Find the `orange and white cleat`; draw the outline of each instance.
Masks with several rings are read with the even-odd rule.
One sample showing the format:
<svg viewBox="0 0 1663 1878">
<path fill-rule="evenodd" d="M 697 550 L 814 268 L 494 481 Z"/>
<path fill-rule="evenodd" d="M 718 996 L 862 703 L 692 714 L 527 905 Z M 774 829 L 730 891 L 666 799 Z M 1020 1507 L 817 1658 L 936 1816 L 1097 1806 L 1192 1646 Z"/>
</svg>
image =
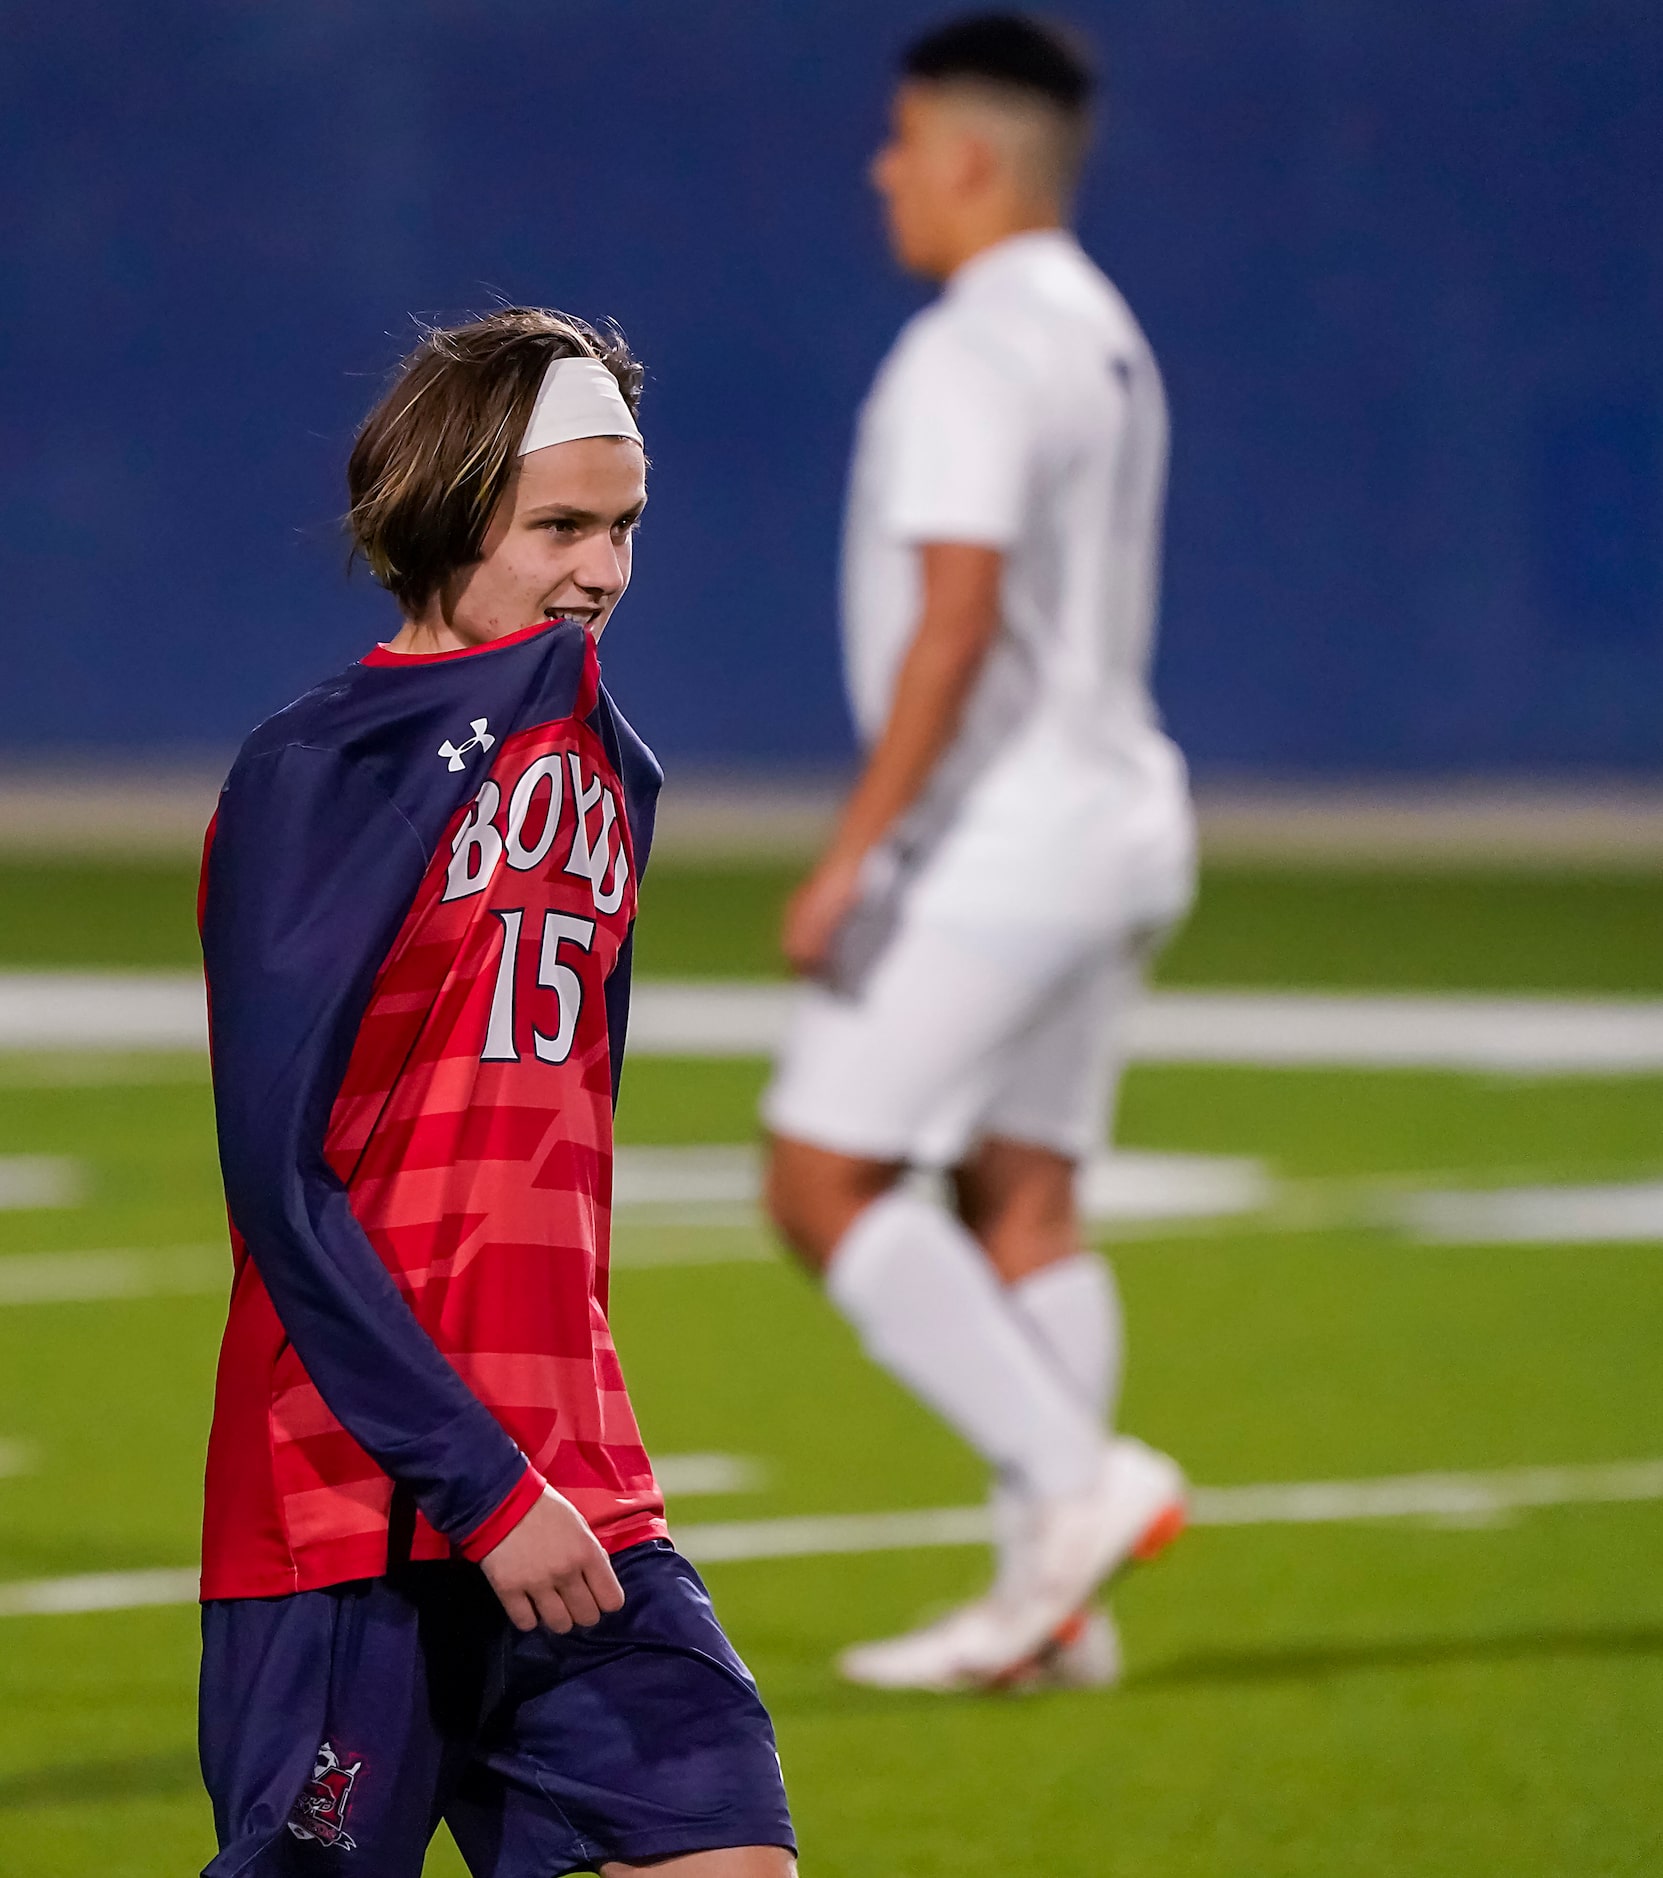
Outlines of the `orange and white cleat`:
<svg viewBox="0 0 1663 1878">
<path fill-rule="evenodd" d="M 1041 1686 L 1074 1689 L 1095 1689 L 1115 1686 L 1120 1681 L 1124 1666 L 1118 1628 L 1109 1612 L 1096 1607 L 1078 1614 L 1049 1648 L 1041 1669 Z"/>
<path fill-rule="evenodd" d="M 1033 1502 L 1023 1541 L 990 1593 L 932 1625 L 885 1642 L 855 1646 L 838 1659 L 844 1677 L 870 1687 L 943 1690 L 990 1689 L 1029 1686 L 1069 1659 L 1070 1646 L 1089 1637 L 1098 1660 L 1112 1665 L 1106 1678 L 1071 1686 L 1101 1686 L 1118 1674 L 1119 1648 L 1106 1618 L 1101 1629 L 1093 1626 L 1086 1608 L 1094 1592 L 1128 1563 L 1154 1557 L 1175 1540 L 1185 1523 L 1186 1485 L 1176 1462 L 1130 1437 L 1119 1437 L 1108 1443 L 1096 1479 L 1081 1493 Z M 1078 1660 L 1082 1676 L 1090 1673 L 1091 1654 L 1083 1647 Z"/>
<path fill-rule="evenodd" d="M 1117 1626 L 1108 1611 L 1093 1607 L 1077 1612 L 1037 1654 L 991 1686 L 1016 1692 L 1064 1689 L 1101 1689 L 1115 1686 L 1122 1679 L 1123 1659 Z"/>
</svg>

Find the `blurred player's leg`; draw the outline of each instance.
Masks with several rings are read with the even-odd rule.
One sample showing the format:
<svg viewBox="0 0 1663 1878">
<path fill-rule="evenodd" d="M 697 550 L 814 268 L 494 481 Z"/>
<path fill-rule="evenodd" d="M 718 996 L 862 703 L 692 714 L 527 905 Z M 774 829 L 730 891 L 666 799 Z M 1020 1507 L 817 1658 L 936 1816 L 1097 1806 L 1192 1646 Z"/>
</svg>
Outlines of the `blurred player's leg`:
<svg viewBox="0 0 1663 1878">
<path fill-rule="evenodd" d="M 1060 990 L 1006 1056 L 1004 1076 L 985 1123 L 994 1132 L 958 1176 L 961 1210 L 975 1209 L 977 1231 L 1026 1323 L 1106 1427 L 1112 1425 L 1121 1385 L 1125 1341 L 1118 1293 L 1109 1262 L 1091 1250 L 1078 1203 L 1078 1169 L 1110 1139 L 1128 1015 L 1141 997 L 1148 965 L 1165 934 L 1159 921 L 1128 933 Z M 1025 1680 L 1069 1686 L 1105 1686 L 1120 1676 L 1120 1646 L 1107 1612 L 1087 1606 L 1064 1628 L 1029 1669 Z M 1033 1511 L 1019 1492 L 996 1487 L 993 1512 L 1001 1578 L 1021 1574 L 1021 1550 Z"/>
<path fill-rule="evenodd" d="M 818 987 L 806 992 L 764 1110 L 775 1136 L 768 1199 L 781 1230 L 816 1271 L 874 1359 L 924 1399 L 1005 1478 L 1032 1494 L 1069 1494 L 1084 1490 L 1102 1459 L 1100 1422 L 1057 1375 L 1016 1316 L 978 1238 L 945 1209 L 893 1185 L 902 1167 L 915 1160 L 957 1161 L 1000 1073 L 1001 1051 L 1044 1001 L 1045 980 L 1073 974 L 1080 942 L 1073 933 L 1025 929 L 985 934 L 920 920 L 901 928 L 853 999 Z M 1016 956 L 1030 969 L 1009 969 Z"/>
<path fill-rule="evenodd" d="M 958 1209 L 985 1249 L 1026 1329 L 1105 1429 L 1118 1403 L 1124 1335 L 1117 1292 L 1107 1263 L 1089 1250 L 1077 1198 L 1079 1168 L 1108 1138 L 1127 1014 L 1141 995 L 1150 944 L 1143 935 L 1136 935 L 1108 947 L 1062 982 L 1002 1056 L 999 1082 L 981 1126 L 988 1132 L 954 1174 Z M 1027 1515 L 1020 1491 L 1006 1485 L 994 1490 L 994 1522 L 1002 1575 L 1014 1570 Z"/>
<path fill-rule="evenodd" d="M 1078 1168 L 1072 1158 L 1023 1142 L 997 1138 L 983 1142 L 954 1175 L 958 1209 L 1005 1283 L 1008 1302 L 1056 1375 L 1071 1388 L 1101 1426 L 1107 1427 L 1118 1396 L 1123 1356 L 1123 1327 L 1117 1289 L 1108 1262 L 1084 1246 L 1075 1197 Z M 1076 1613 L 1019 1679 L 1025 1683 L 1100 1688 L 1119 1680 L 1122 1652 L 1109 1613 L 1089 1606 Z M 1019 1580 L 1033 1503 L 1019 1488 L 996 1481 L 990 1505 L 1000 1587 Z"/>
<path fill-rule="evenodd" d="M 959 1216 L 975 1236 L 1006 1288 L 1008 1301 L 1066 1382 L 1099 1424 L 1110 1420 L 1119 1393 L 1123 1336 L 1118 1294 L 1107 1261 L 1086 1248 L 1074 1196 L 1079 1167 L 1073 1158 L 1028 1142 L 997 1138 L 983 1141 L 953 1175 Z"/>
<path fill-rule="evenodd" d="M 1118 1291 L 1108 1261 L 1091 1251 L 1079 1251 L 1008 1286 L 1010 1299 L 1032 1332 L 1044 1345 L 1064 1379 L 1074 1388 L 1100 1422 L 1110 1420 L 1118 1395 L 1123 1353 L 1123 1330 Z"/>
<path fill-rule="evenodd" d="M 1118 1292 L 1108 1261 L 1089 1251 L 1078 1251 L 1008 1286 L 1009 1299 L 1062 1375 L 1106 1426 L 1117 1402 L 1123 1359 L 1123 1325 Z M 1089 1605 L 1063 1628 L 1035 1664 L 1034 1681 L 1072 1687 L 1106 1687 L 1118 1681 L 1122 1665 L 1119 1638 L 1109 1612 Z M 993 1496 L 994 1533 L 1001 1577 L 1013 1570 L 1016 1551 L 1026 1530 L 1028 1504 L 1016 1490 L 996 1486 Z"/>
<path fill-rule="evenodd" d="M 775 1218 L 801 1253 L 824 1274 L 828 1294 L 857 1331 L 868 1354 L 932 1408 L 997 1470 L 1032 1496 L 1072 1495 L 1088 1490 L 1102 1461 L 1103 1443 L 1098 1423 L 1060 1379 L 1018 1318 L 974 1236 L 939 1205 L 893 1185 L 876 1198 L 866 1197 L 874 1180 L 895 1180 L 894 1167 L 836 1154 L 803 1141 L 781 1138 L 775 1141 L 771 1185 Z"/>
<path fill-rule="evenodd" d="M 891 1686 L 972 1687 L 1002 1680 L 1048 1646 L 1099 1582 L 1141 1547 L 1183 1496 L 1178 1470 L 1137 1443 L 1106 1443 L 1101 1414 L 1037 1337 L 976 1234 L 938 1205 L 891 1185 L 904 1161 L 964 1162 L 966 1141 L 985 1115 L 1003 1113 L 1034 1077 L 1012 1044 L 1062 1027 L 1058 994 L 1099 973 L 1089 936 L 1028 926 L 971 930 L 923 920 L 904 926 L 855 999 L 810 991 L 766 1107 L 775 1136 L 769 1195 L 776 1222 L 816 1269 L 872 1356 L 944 1417 L 1024 1500 L 1026 1536 L 993 1596 L 957 1615 L 949 1627 L 851 1653 L 844 1668 L 857 1679 Z M 1010 1141 L 983 1164 L 991 1220 L 1033 1212 L 1029 1232 L 1010 1234 L 1010 1257 L 1032 1268 L 1075 1261 L 1081 1242 L 1071 1200 L 1071 1156 Z M 1054 1285 L 1036 1288 L 1046 1312 Z M 1087 1126 L 1073 1101 L 1070 1126 Z M 1103 1322 L 1091 1334 L 1108 1350 Z"/>
<path fill-rule="evenodd" d="M 909 1192 L 894 1192 L 866 1210 L 837 1248 L 827 1276 L 828 1293 L 860 1331 L 867 1351 L 931 1405 L 1001 1473 L 1030 1494 L 1047 1498 L 1087 1490 L 1101 1459 L 1102 1439 L 1096 1422 L 1067 1389 L 1019 1320 L 971 1234 L 942 1208 Z"/>
</svg>

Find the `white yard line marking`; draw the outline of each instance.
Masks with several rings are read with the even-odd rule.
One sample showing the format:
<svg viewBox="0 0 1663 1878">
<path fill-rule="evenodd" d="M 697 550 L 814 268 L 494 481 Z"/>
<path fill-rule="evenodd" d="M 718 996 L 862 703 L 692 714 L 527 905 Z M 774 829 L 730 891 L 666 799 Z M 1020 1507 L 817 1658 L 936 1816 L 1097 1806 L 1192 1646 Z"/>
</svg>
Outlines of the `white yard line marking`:
<svg viewBox="0 0 1663 1878">
<path fill-rule="evenodd" d="M 674 1525 L 673 1534 L 678 1549 L 697 1563 L 733 1562 L 983 1544 L 992 1538 L 992 1524 L 987 1507 L 976 1506 L 868 1514 L 812 1516 Z"/>
<path fill-rule="evenodd" d="M 1380 994 L 1354 995 L 1197 991 L 1155 995 L 1128 1016 L 1128 1047 L 1133 1058 L 1151 1061 L 1279 1067 L 1409 1068 L 1537 1075 L 1654 1073 L 1663 1069 L 1663 1001 Z"/>
<path fill-rule="evenodd" d="M 106 1250 L 0 1255 L 0 1306 L 52 1304 L 229 1291 L 231 1265 L 228 1249 L 209 1246 L 189 1246 L 154 1250 Z"/>
<path fill-rule="evenodd" d="M 228 1247 L 204 1245 L 169 1248 L 47 1252 L 0 1255 L 0 1307 L 90 1302 L 229 1293 L 231 1257 Z M 661 1239 L 645 1228 L 621 1222 L 613 1249 L 612 1266 L 622 1271 L 778 1262 L 779 1251 L 755 1231 L 755 1214 L 748 1209 L 732 1220 L 701 1217 L 694 1225 L 727 1227 L 726 1233 L 702 1232 L 691 1238 Z"/>
<path fill-rule="evenodd" d="M 712 1208 L 694 1213 L 672 1208 L 656 1214 L 643 1210 L 616 1218 L 610 1264 L 613 1270 L 650 1270 L 740 1264 L 778 1264 L 783 1256 L 779 1247 L 761 1232 L 754 1207 L 727 1209 Z M 663 1237 L 665 1229 L 693 1228 L 696 1236 Z"/>
<path fill-rule="evenodd" d="M 206 1050 L 207 1036 L 205 996 L 200 973 L 55 973 L 0 973 L 0 1047 L 23 1050 L 83 1048 L 105 1053 L 122 1050 Z"/>
<path fill-rule="evenodd" d="M 195 1603 L 199 1594 L 198 1574 L 194 1568 L 102 1573 L 0 1584 L 0 1616 L 57 1615 Z"/>
<path fill-rule="evenodd" d="M 1412 1517 L 1459 1518 L 1562 1505 L 1663 1500 L 1663 1459 L 1594 1466 L 1510 1469 L 1480 1474 L 1426 1474 L 1353 1481 L 1308 1482 L 1193 1489 L 1189 1512 L 1192 1525 L 1221 1527 L 1342 1522 Z M 698 1563 L 987 1543 L 992 1524 L 985 1506 L 892 1513 L 684 1525 L 675 1529 L 677 1546 Z"/>
<path fill-rule="evenodd" d="M 0 1155 L 0 1210 L 23 1210 L 65 1208 L 79 1205 L 84 1197 L 85 1182 L 81 1165 L 70 1158 L 32 1155 Z"/>
<path fill-rule="evenodd" d="M 1663 1073 L 1663 1000 L 1198 991 L 1155 993 L 1129 1017 L 1128 1047 L 1135 1060 L 1282 1067 L 1416 1068 L 1533 1075 Z M 0 1050 L 202 1050 L 207 1040 L 200 977 L 191 973 L 34 973 L 0 973 Z M 629 1048 L 637 1056 L 752 1057 L 772 1055 L 785 1033 L 794 993 L 789 985 L 761 981 L 639 981 L 634 991 Z"/>
<path fill-rule="evenodd" d="M 1191 1522 L 1199 1526 L 1326 1523 L 1411 1517 L 1443 1518 L 1582 1504 L 1649 1502 L 1663 1499 L 1663 1458 L 1601 1464 L 1511 1468 L 1483 1473 L 1427 1473 L 1351 1481 L 1327 1481 L 1194 1489 Z"/>
<path fill-rule="evenodd" d="M 766 1485 L 768 1469 L 755 1457 L 715 1452 L 653 1455 L 654 1474 L 663 1493 L 670 1499 L 759 1492 Z"/>
<path fill-rule="evenodd" d="M 1122 1225 L 1130 1238 L 1139 1227 L 1237 1219 L 1280 1233 L 1336 1229 L 1400 1231 L 1427 1245 L 1663 1243 L 1663 1180 L 1584 1186 L 1536 1185 L 1473 1191 L 1407 1190 L 1405 1181 L 1312 1181 L 1275 1186 L 1257 1162 L 1226 1157 L 1117 1153 L 1089 1165 L 1083 1190 L 1086 1216 L 1101 1225 Z M 612 1267 L 620 1272 L 779 1262 L 783 1254 L 762 1227 L 754 1200 L 712 1199 L 712 1194 L 754 1190 L 756 1163 L 751 1149 L 630 1149 L 620 1151 Z M 229 1284 L 230 1254 L 222 1245 L 0 1255 L 0 1307 L 224 1293 Z"/>
<path fill-rule="evenodd" d="M 1389 1207 L 1395 1222 L 1423 1242 L 1445 1244 L 1559 1244 L 1642 1243 L 1663 1240 L 1663 1181 L 1576 1186 L 1532 1186 L 1476 1191 L 1431 1191 L 1401 1195 Z"/>
<path fill-rule="evenodd" d="M 1277 1189 L 1260 1162 L 1247 1158 L 1126 1150 L 1097 1155 L 1087 1166 L 1080 1190 L 1086 1217 L 1101 1222 L 1157 1221 L 1223 1217 L 1261 1211 L 1273 1202 Z M 762 1162 L 756 1149 L 748 1146 L 630 1147 L 617 1149 L 614 1164 L 614 1203 L 620 1224 L 757 1224 Z"/>
<path fill-rule="evenodd" d="M 205 1245 L 148 1250 L 134 1249 L 50 1252 L 0 1255 L 0 1308 L 229 1293 L 231 1258 L 228 1248 Z M 748 1229 L 665 1240 L 622 1223 L 611 1259 L 615 1270 L 641 1270 L 777 1262 L 781 1254 L 755 1231 L 754 1215 L 748 1211 L 734 1221 L 699 1219 L 697 1226 L 720 1225 Z"/>
<path fill-rule="evenodd" d="M 621 1146 L 615 1149 L 613 1167 L 613 1203 L 616 1210 L 712 1207 L 742 1214 L 754 1207 L 760 1189 L 761 1163 L 759 1151 L 750 1145 L 700 1145 L 671 1147 Z"/>
<path fill-rule="evenodd" d="M 639 1055 L 706 1057 L 772 1057 L 783 1040 L 796 999 L 796 989 L 790 984 L 741 981 L 641 981 L 632 986 L 628 1050 Z"/>
<path fill-rule="evenodd" d="M 1431 1473 L 1358 1480 L 1194 1488 L 1189 1512 L 1196 1527 L 1238 1527 L 1409 1519 L 1471 1521 L 1516 1511 L 1577 1505 L 1637 1503 L 1663 1501 L 1663 1458 L 1591 1465 L 1508 1469 L 1478 1473 Z M 992 1534 L 987 1508 L 975 1506 L 880 1513 L 677 1524 L 673 1530 L 678 1549 L 697 1563 L 721 1563 L 985 1544 Z M 194 1570 L 151 1570 L 0 1584 L 0 1616 L 100 1611 L 192 1602 L 198 1594 Z"/>
<path fill-rule="evenodd" d="M 1154 993 L 1129 1016 L 1128 1051 L 1135 1060 L 1265 1066 L 1392 1067 L 1542 1074 L 1641 1073 L 1663 1071 L 1663 1001 L 1426 995 L 1199 991 Z M 771 1054 L 785 1034 L 793 995 L 789 985 L 644 981 L 635 989 L 629 1047 L 640 1055 L 751 1056 Z"/>
<path fill-rule="evenodd" d="M 1079 1204 L 1086 1219 L 1102 1223 L 1131 1223 L 1231 1217 L 1263 1211 L 1277 1198 L 1277 1186 L 1263 1164 L 1256 1159 L 1161 1151 L 1117 1149 L 1095 1155 L 1082 1169 Z"/>
</svg>

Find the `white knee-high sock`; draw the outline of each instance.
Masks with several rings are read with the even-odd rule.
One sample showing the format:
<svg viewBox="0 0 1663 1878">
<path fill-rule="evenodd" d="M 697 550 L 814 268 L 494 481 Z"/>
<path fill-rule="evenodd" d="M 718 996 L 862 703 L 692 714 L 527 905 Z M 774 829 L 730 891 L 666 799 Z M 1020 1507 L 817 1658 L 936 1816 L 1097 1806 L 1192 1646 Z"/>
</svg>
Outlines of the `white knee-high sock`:
<svg viewBox="0 0 1663 1878">
<path fill-rule="evenodd" d="M 1047 1266 L 1007 1287 L 1007 1294 L 1018 1313 L 1099 1422 L 1111 1422 L 1117 1407 L 1123 1366 L 1123 1323 L 1117 1287 L 1109 1263 L 1092 1252 L 1083 1251 Z"/>
<path fill-rule="evenodd" d="M 1087 1408 L 1100 1427 L 1111 1421 L 1118 1401 L 1123 1364 L 1123 1323 L 1117 1287 L 1107 1261 L 1084 1250 L 1047 1266 L 1007 1287 L 1007 1298 L 1046 1359 Z M 1019 1571 L 1021 1547 L 1027 1528 L 1027 1496 L 1019 1485 L 1001 1484 L 995 1486 L 991 1507 L 995 1545 L 1003 1577 Z"/>
<path fill-rule="evenodd" d="M 1103 1452 L 1100 1425 L 1020 1323 L 975 1238 L 942 1208 L 907 1192 L 892 1192 L 865 1208 L 835 1249 L 827 1274 L 827 1293 L 856 1329 L 868 1354 L 938 1413 L 1010 1483 L 1029 1495 L 1052 1496 L 1080 1491 L 1092 1477 Z"/>
</svg>

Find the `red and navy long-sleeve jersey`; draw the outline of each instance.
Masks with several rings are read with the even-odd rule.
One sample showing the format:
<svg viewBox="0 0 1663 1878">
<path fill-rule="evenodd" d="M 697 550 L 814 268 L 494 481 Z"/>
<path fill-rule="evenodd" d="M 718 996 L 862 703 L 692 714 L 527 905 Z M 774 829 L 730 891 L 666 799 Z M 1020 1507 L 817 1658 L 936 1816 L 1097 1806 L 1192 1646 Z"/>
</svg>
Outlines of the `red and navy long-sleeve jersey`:
<svg viewBox="0 0 1663 1878">
<path fill-rule="evenodd" d="M 575 1502 L 610 1551 L 664 1534 L 662 1507 L 606 1321 L 613 1109 L 623 1048 L 636 885 L 650 842 L 660 770 L 601 688 L 592 642 L 579 626 L 543 623 L 482 648 L 421 658 L 377 651 L 268 721 L 245 743 L 226 784 L 204 856 L 202 915 L 219 1142 L 233 1241 L 234 1277 L 207 1464 L 203 1597 L 268 1597 L 378 1575 L 404 1558 L 484 1557 L 550 1483 Z"/>
</svg>

